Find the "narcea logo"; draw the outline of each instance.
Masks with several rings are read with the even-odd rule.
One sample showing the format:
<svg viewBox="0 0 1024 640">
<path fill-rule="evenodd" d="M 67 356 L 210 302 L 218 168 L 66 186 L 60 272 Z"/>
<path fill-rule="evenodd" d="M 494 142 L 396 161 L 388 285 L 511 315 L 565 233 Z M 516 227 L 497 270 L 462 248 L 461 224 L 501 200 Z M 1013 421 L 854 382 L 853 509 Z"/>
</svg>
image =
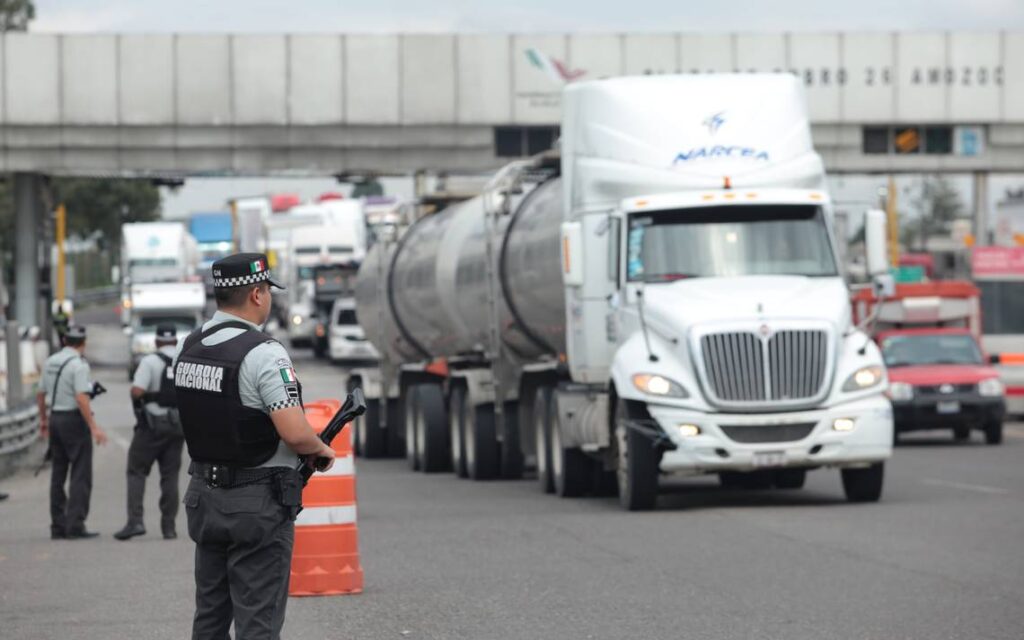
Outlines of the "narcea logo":
<svg viewBox="0 0 1024 640">
<path fill-rule="evenodd" d="M 703 159 L 730 158 L 746 158 L 758 161 L 769 161 L 769 152 L 754 148 L 735 145 L 713 145 L 715 146 L 697 147 L 693 148 L 688 151 L 678 153 L 673 162 L 673 166 L 683 163 Z"/>
<path fill-rule="evenodd" d="M 571 83 L 586 74 L 586 71 L 581 69 L 571 69 L 564 63 L 545 54 L 534 48 L 528 48 L 525 53 L 528 60 L 532 66 L 544 72 L 553 82 L 560 83 Z"/>
</svg>

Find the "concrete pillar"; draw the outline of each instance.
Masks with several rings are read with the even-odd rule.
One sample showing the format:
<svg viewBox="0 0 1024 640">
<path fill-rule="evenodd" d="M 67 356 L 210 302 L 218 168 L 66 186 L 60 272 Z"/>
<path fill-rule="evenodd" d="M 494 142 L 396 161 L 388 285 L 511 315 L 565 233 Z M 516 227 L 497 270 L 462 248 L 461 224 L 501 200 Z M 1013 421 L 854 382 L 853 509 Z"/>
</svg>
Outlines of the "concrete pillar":
<svg viewBox="0 0 1024 640">
<path fill-rule="evenodd" d="M 18 322 L 8 320 L 4 326 L 5 335 L 7 362 L 7 409 L 11 410 L 20 406 L 23 398 L 21 361 L 19 331 Z"/>
<path fill-rule="evenodd" d="M 986 246 L 992 244 L 989 234 L 989 172 L 979 171 L 973 174 L 973 202 L 974 216 L 973 233 L 976 246 Z"/>
<path fill-rule="evenodd" d="M 39 201 L 40 191 L 40 178 L 38 174 L 16 173 L 13 178 L 14 186 L 15 224 L 15 318 L 22 327 L 39 326 L 38 306 L 39 302 L 39 275 L 38 252 L 41 205 Z"/>
</svg>

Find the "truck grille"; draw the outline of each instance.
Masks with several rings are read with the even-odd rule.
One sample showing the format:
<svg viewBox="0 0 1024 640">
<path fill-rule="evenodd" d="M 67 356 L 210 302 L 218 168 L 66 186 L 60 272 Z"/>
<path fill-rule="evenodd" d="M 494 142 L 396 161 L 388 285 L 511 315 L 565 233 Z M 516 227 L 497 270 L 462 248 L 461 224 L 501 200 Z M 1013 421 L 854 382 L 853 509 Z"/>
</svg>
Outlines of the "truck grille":
<svg viewBox="0 0 1024 640">
<path fill-rule="evenodd" d="M 804 439 L 814 430 L 815 422 L 778 425 L 721 425 L 720 427 L 727 437 L 736 442 L 745 443 L 791 442 Z"/>
<path fill-rule="evenodd" d="M 774 333 L 766 340 L 749 331 L 740 331 L 709 334 L 702 337 L 700 342 L 703 364 L 708 384 L 717 401 L 727 403 L 753 403 L 773 401 L 793 401 L 810 400 L 819 395 L 825 382 L 828 365 L 828 334 L 823 330 L 782 330 Z"/>
</svg>

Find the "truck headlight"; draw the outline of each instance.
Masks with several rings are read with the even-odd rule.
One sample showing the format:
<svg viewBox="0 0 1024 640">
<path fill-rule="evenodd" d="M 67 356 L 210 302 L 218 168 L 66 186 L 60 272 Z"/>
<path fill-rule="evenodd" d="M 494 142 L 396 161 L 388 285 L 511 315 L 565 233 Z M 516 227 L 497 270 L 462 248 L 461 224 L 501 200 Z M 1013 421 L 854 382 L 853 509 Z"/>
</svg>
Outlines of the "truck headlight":
<svg viewBox="0 0 1024 640">
<path fill-rule="evenodd" d="M 847 392 L 863 390 L 872 387 L 881 383 L 884 378 L 884 373 L 881 366 L 873 365 L 872 366 L 864 367 L 853 373 L 845 382 L 841 390 Z"/>
<path fill-rule="evenodd" d="M 295 314 L 292 318 L 292 324 L 297 326 L 302 324 L 303 320 L 302 316 L 297 314 Z"/>
<path fill-rule="evenodd" d="M 687 398 L 690 396 L 683 387 L 674 381 L 660 375 L 654 374 L 635 374 L 632 378 L 633 385 L 640 391 L 646 394 L 658 396 L 681 398 Z"/>
<path fill-rule="evenodd" d="M 914 388 L 911 384 L 903 382 L 891 382 L 887 394 L 890 399 L 896 401 L 908 401 L 913 399 L 914 393 Z"/>
<path fill-rule="evenodd" d="M 999 378 L 990 378 L 980 381 L 978 384 L 978 391 L 981 396 L 992 397 L 996 397 L 1003 396 L 1005 392 L 1005 387 Z"/>
</svg>

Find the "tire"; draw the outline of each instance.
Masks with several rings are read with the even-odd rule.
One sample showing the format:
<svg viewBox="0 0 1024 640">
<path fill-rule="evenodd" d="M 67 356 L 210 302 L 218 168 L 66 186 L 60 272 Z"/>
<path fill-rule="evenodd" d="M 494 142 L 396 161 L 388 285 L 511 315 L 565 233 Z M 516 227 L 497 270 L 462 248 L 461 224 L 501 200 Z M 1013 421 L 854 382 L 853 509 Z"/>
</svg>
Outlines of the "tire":
<svg viewBox="0 0 1024 640">
<path fill-rule="evenodd" d="M 451 458 L 448 437 L 448 422 L 446 418 L 443 394 L 439 384 L 426 384 L 415 387 L 418 391 L 415 404 L 417 415 L 416 423 L 417 429 L 415 439 L 420 470 L 426 473 L 446 471 L 451 468 Z"/>
<path fill-rule="evenodd" d="M 468 401 L 465 406 L 464 421 L 464 442 L 467 476 L 474 480 L 490 480 L 498 477 L 500 469 L 500 450 L 496 435 L 494 410 L 492 404 L 479 405 L 475 406 Z"/>
<path fill-rule="evenodd" d="M 992 421 L 987 423 L 984 430 L 985 440 L 986 444 L 991 445 L 997 445 L 1002 443 L 1003 439 L 1003 425 L 1002 421 Z"/>
<path fill-rule="evenodd" d="M 405 458 L 410 469 L 417 472 L 420 468 L 420 462 L 417 436 L 420 429 L 418 422 L 420 417 L 418 409 L 418 398 L 419 386 L 405 387 L 402 394 L 405 442 Z"/>
<path fill-rule="evenodd" d="M 512 402 L 504 403 L 502 439 L 500 443 L 500 466 L 501 478 L 515 480 L 521 479 L 523 475 L 524 465 L 523 453 L 520 444 L 519 416 L 518 403 Z"/>
<path fill-rule="evenodd" d="M 806 483 L 807 469 L 793 468 L 789 469 L 781 469 L 774 472 L 774 486 L 779 489 L 802 489 Z"/>
<path fill-rule="evenodd" d="M 463 478 L 468 477 L 466 463 L 465 440 L 465 417 L 466 405 L 465 401 L 466 391 L 464 387 L 457 385 L 452 389 L 449 401 L 449 441 L 453 470 L 457 476 Z"/>
<path fill-rule="evenodd" d="M 555 494 L 563 498 L 578 497 L 586 493 L 591 484 L 593 471 L 592 462 L 582 451 L 576 448 L 567 448 L 562 445 L 561 431 L 557 415 L 555 397 L 553 393 L 551 397 L 552 415 L 550 427 L 551 473 Z"/>
<path fill-rule="evenodd" d="M 841 469 L 841 474 L 844 491 L 847 501 L 856 503 L 876 502 L 880 499 L 883 487 L 884 473 L 884 463 L 876 463 L 866 468 Z"/>
<path fill-rule="evenodd" d="M 970 428 L 965 426 L 955 427 L 954 426 L 953 433 L 954 440 L 960 442 L 968 440 L 970 437 Z"/>
<path fill-rule="evenodd" d="M 380 427 L 380 401 L 376 399 L 367 400 L 367 408 L 364 414 L 355 420 L 357 445 L 363 457 L 368 459 L 384 457 L 387 453 L 386 434 Z"/>
<path fill-rule="evenodd" d="M 627 511 L 645 511 L 654 509 L 658 492 L 661 453 L 650 439 L 636 430 L 622 426 L 622 422 L 636 417 L 631 414 L 627 401 L 621 400 L 616 405 L 615 428 L 618 456 L 618 467 L 617 472 L 619 503 Z"/>
<path fill-rule="evenodd" d="M 552 457 L 551 438 L 553 405 L 552 400 L 552 389 L 548 387 L 538 387 L 535 393 L 532 415 L 534 422 L 534 428 L 536 444 L 536 462 L 538 482 L 543 493 L 553 493 L 555 489 L 552 468 Z"/>
</svg>

